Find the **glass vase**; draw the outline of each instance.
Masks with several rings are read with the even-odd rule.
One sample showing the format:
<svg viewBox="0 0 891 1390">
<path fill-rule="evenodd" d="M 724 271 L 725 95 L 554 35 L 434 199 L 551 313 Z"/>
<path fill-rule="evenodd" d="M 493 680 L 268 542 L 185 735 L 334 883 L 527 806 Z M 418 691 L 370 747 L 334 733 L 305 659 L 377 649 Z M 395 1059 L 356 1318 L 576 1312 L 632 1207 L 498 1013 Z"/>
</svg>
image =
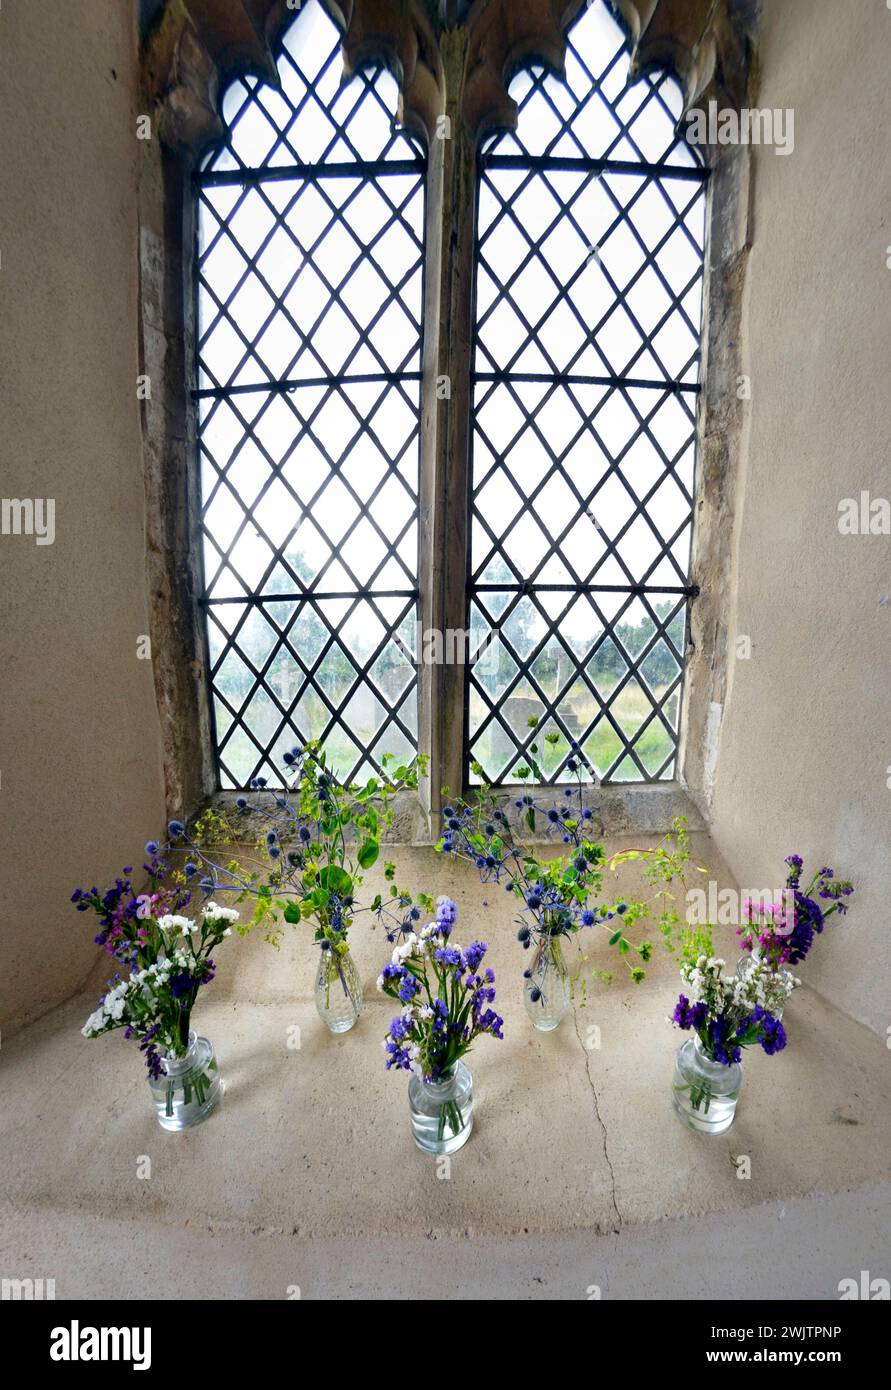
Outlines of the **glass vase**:
<svg viewBox="0 0 891 1390">
<path fill-rule="evenodd" d="M 209 1040 L 189 1031 L 187 1052 L 183 1057 L 165 1056 L 161 1059 L 162 1072 L 157 1078 L 148 1079 L 159 1124 L 167 1131 L 181 1131 L 202 1122 L 215 1108 L 222 1094 L 223 1088 L 213 1046 Z"/>
<path fill-rule="evenodd" d="M 568 1009 L 571 1001 L 571 985 L 568 971 L 563 958 L 560 935 L 542 937 L 535 948 L 532 964 L 526 973 L 524 993 L 524 1003 L 528 1016 L 536 1029 L 547 1032 L 557 1028 Z"/>
<path fill-rule="evenodd" d="M 677 1052 L 673 1085 L 674 1108 L 688 1127 L 700 1133 L 719 1135 L 727 1131 L 733 1122 L 742 1082 L 742 1067 L 736 1063 L 726 1066 L 709 1058 L 697 1035 L 686 1040 Z"/>
<path fill-rule="evenodd" d="M 361 980 L 352 957 L 348 950 L 342 954 L 332 949 L 321 949 L 315 988 L 315 1001 L 319 1016 L 332 1033 L 338 1034 L 348 1032 L 357 1022 L 362 1008 L 363 994 Z"/>
<path fill-rule="evenodd" d="M 416 1144 L 424 1152 L 435 1155 L 451 1154 L 459 1149 L 468 1141 L 473 1125 L 473 1103 L 472 1076 L 469 1068 L 463 1061 L 459 1061 L 437 1081 L 427 1081 L 416 1073 L 412 1073 L 408 1089 L 412 1133 Z"/>
</svg>

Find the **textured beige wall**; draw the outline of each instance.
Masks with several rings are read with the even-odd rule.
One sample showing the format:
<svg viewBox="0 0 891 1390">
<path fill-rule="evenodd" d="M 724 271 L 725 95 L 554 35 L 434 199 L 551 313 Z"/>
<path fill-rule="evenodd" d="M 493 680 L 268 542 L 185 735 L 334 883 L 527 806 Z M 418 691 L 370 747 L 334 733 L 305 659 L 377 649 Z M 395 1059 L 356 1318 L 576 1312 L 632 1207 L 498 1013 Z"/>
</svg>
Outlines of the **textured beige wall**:
<svg viewBox="0 0 891 1390">
<path fill-rule="evenodd" d="M 891 539 L 886 536 L 841 536 L 837 508 L 842 497 L 891 497 L 891 272 L 885 263 L 891 238 L 891 12 L 877 0 L 765 0 L 761 44 L 763 67 L 759 106 L 795 109 L 795 149 L 788 157 L 760 149 L 756 157 L 753 248 L 748 274 L 746 351 L 753 384 L 738 524 L 736 592 L 730 633 L 751 635 L 754 655 L 732 664 L 719 747 L 713 807 L 713 832 L 740 884 L 774 886 L 784 854 L 796 849 L 816 868 L 829 862 L 857 881 L 856 907 L 845 921 L 835 916 L 806 966 L 806 979 L 839 1006 L 882 1033 L 891 1021 L 891 792 L 886 785 L 891 765 Z"/>
<path fill-rule="evenodd" d="M 3 885 L 0 931 L 0 1019 L 6 1029 L 54 1004 L 80 985 L 97 957 L 88 923 L 67 902 L 73 886 L 85 880 L 101 883 L 140 853 L 146 838 L 164 823 L 158 722 L 150 662 L 136 660 L 137 635 L 148 631 L 141 448 L 135 384 L 137 372 L 136 61 L 134 6 L 126 0 L 3 0 L 0 21 L 0 484 L 3 497 L 53 497 L 56 504 L 56 543 L 43 547 L 23 535 L 0 536 L 3 695 L 0 743 Z"/>
</svg>

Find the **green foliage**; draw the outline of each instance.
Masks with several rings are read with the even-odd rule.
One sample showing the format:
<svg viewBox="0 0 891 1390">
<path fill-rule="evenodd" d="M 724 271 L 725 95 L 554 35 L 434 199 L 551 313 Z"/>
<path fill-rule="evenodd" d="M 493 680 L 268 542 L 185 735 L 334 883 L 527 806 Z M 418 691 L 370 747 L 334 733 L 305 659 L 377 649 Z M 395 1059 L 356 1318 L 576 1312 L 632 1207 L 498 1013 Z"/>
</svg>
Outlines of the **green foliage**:
<svg viewBox="0 0 891 1390">
<path fill-rule="evenodd" d="M 701 944 L 707 942 L 710 949 L 705 954 L 711 954 L 711 930 L 707 926 L 694 933 L 677 908 L 678 892 L 683 902 L 688 890 L 688 877 L 691 871 L 705 875 L 709 871 L 701 866 L 692 866 L 686 817 L 678 817 L 660 844 L 650 849 L 629 849 L 613 855 L 609 862 L 613 871 L 623 864 L 636 861 L 642 864 L 644 878 L 653 886 L 654 892 L 642 915 L 648 916 L 651 904 L 657 911 L 657 923 L 666 949 L 673 954 L 680 948 L 683 960 L 691 949 L 694 953 L 693 958 L 702 953 Z"/>
<path fill-rule="evenodd" d="M 632 937 L 636 923 L 647 916 L 647 904 L 617 899 L 594 908 L 603 891 L 605 848 L 590 837 L 586 829 L 592 818 L 584 803 L 581 757 L 567 763 L 576 781 L 571 814 L 559 816 L 559 831 L 569 836 L 570 846 L 566 852 L 547 856 L 538 853 L 536 846 L 518 837 L 502 803 L 484 779 L 469 801 L 462 798 L 451 805 L 461 829 L 446 832 L 453 851 L 474 862 L 485 861 L 486 871 L 509 884 L 520 903 L 523 921 L 528 922 L 533 942 L 548 936 L 577 936 L 583 925 L 582 912 L 593 914 L 593 928 L 606 932 L 608 945 L 622 958 L 634 983 L 639 983 L 647 974 L 642 967 L 653 955 L 650 941 L 636 943 Z M 528 793 L 519 799 L 520 832 L 535 836 L 543 811 Z M 583 1004 L 588 996 L 584 970 L 603 984 L 611 983 L 612 973 L 589 967 L 589 957 L 583 954 L 571 981 L 580 989 Z M 541 782 L 543 773 L 533 758 L 530 766 L 517 769 L 517 776 Z M 550 906 L 538 910 L 529 906 L 532 891 Z M 559 744 L 559 734 L 545 736 L 548 744 Z M 442 853 L 447 843 L 445 834 L 435 847 Z M 532 729 L 539 724 L 534 714 L 526 721 Z M 476 763 L 473 771 L 483 779 L 482 768 Z M 554 824 L 551 811 L 544 824 Z"/>
<path fill-rule="evenodd" d="M 383 874 L 390 883 L 390 905 L 386 907 L 378 894 L 368 909 L 357 905 L 364 872 L 378 861 L 382 838 L 393 825 L 393 802 L 398 792 L 417 789 L 419 778 L 425 773 L 427 759 L 422 755 L 389 769 L 395 758 L 387 753 L 380 759 L 387 778 L 370 777 L 364 784 L 340 784 L 330 771 L 325 753 L 318 743 L 309 743 L 293 757 L 291 782 L 286 797 L 272 791 L 257 793 L 270 798 L 268 806 L 272 835 L 257 843 L 272 856 L 272 866 L 264 872 L 238 870 L 244 897 L 257 897 L 252 918 L 238 928 L 243 934 L 262 924 L 269 942 L 279 945 L 282 924 L 314 923 L 316 940 L 339 950 L 358 911 L 393 917 L 393 907 L 410 908 L 415 900 L 395 884 L 395 866 L 386 863 Z M 419 894 L 418 906 L 433 908 L 431 895 Z M 235 838 L 230 825 L 225 832 Z"/>
</svg>

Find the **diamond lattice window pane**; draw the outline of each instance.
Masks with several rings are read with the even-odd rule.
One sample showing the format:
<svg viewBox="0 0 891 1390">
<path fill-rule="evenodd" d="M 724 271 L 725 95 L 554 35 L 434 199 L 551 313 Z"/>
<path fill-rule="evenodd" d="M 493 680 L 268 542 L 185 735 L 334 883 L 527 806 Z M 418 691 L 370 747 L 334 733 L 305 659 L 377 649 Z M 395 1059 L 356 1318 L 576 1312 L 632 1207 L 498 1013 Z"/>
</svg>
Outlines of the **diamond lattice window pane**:
<svg viewBox="0 0 891 1390">
<path fill-rule="evenodd" d="M 688 612 L 702 293 L 706 173 L 697 154 L 675 135 L 684 104 L 677 83 L 663 71 L 630 81 L 630 45 L 605 0 L 592 0 L 570 32 L 564 79 L 536 65 L 516 75 L 510 91 L 520 111 L 517 131 L 493 139 L 480 155 L 472 497 L 469 586 L 473 657 L 468 678 L 468 761 L 479 761 L 489 779 L 513 781 L 534 740 L 547 781 L 566 777 L 566 740 L 579 747 L 589 779 L 654 781 L 674 775 Z M 564 739 L 559 757 L 543 740 L 549 729 Z"/>
<path fill-rule="evenodd" d="M 205 588 L 212 697 L 220 784 L 243 788 L 258 774 L 281 785 L 281 756 L 292 744 L 319 738 L 337 775 L 346 780 L 380 771 L 384 751 L 408 757 L 417 747 L 416 618 L 421 316 L 425 174 L 424 151 L 396 125 L 397 85 L 381 67 L 363 70 L 345 85 L 338 32 L 318 0 L 307 0 L 284 37 L 278 59 L 279 90 L 248 76 L 234 82 L 222 99 L 226 138 L 207 156 L 197 177 L 198 389 Z"/>
</svg>

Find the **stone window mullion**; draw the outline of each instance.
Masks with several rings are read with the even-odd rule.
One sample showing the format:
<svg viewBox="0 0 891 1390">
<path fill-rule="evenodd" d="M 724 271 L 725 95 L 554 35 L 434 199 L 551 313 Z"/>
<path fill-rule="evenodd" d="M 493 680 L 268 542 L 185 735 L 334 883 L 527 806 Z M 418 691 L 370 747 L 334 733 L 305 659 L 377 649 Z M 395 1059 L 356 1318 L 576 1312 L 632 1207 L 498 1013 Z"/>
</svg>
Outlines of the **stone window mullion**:
<svg viewBox="0 0 891 1390">
<path fill-rule="evenodd" d="M 471 357 L 473 322 L 473 265 L 476 169 L 476 138 L 459 114 L 458 95 L 466 48 L 466 33 L 461 28 L 444 32 L 442 43 L 447 108 L 430 142 L 428 169 L 427 272 L 422 400 L 420 571 L 422 639 L 419 649 L 420 713 L 420 750 L 430 757 L 422 807 L 434 826 L 445 786 L 455 795 L 462 788 L 465 709 L 465 648 L 461 637 L 467 625 L 466 562 L 469 517 Z"/>
</svg>

